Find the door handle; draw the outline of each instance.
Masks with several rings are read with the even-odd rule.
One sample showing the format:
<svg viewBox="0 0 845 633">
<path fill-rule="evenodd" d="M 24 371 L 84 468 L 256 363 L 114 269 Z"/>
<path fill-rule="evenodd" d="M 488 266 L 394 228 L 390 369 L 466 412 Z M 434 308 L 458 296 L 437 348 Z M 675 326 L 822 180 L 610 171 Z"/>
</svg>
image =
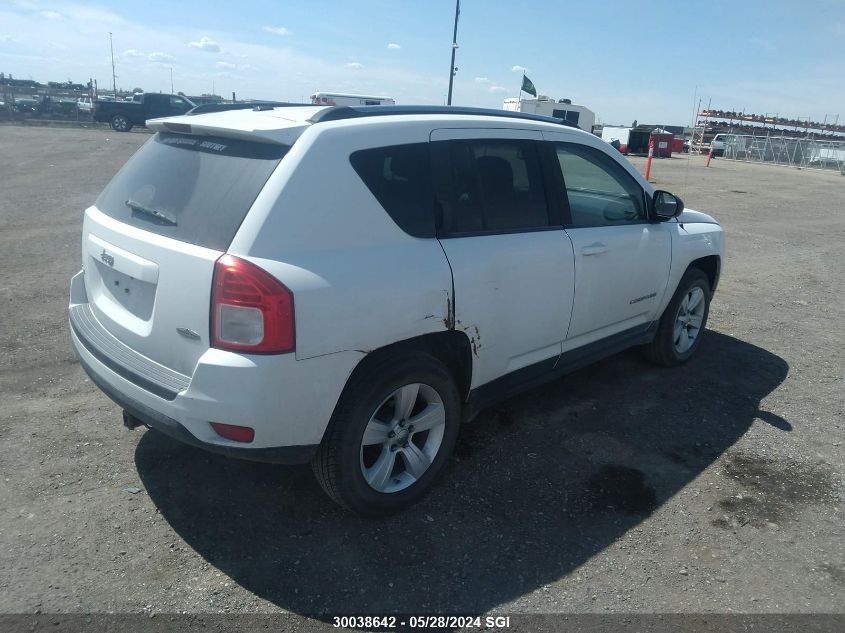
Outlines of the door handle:
<svg viewBox="0 0 845 633">
<path fill-rule="evenodd" d="M 590 256 L 605 253 L 608 249 L 604 243 L 596 242 L 582 248 L 581 251 L 584 256 Z"/>
</svg>

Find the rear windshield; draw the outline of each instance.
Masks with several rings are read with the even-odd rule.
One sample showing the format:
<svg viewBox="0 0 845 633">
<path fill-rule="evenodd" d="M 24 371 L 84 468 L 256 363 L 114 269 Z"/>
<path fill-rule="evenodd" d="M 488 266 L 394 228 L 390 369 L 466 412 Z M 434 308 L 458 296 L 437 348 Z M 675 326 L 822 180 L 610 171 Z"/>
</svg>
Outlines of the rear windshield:
<svg viewBox="0 0 845 633">
<path fill-rule="evenodd" d="M 107 186 L 95 203 L 98 209 L 115 219 L 139 228 L 178 240 L 221 251 L 227 249 L 253 202 L 275 168 L 288 150 L 288 146 L 250 142 L 230 138 L 159 133 L 138 150 Z"/>
</svg>

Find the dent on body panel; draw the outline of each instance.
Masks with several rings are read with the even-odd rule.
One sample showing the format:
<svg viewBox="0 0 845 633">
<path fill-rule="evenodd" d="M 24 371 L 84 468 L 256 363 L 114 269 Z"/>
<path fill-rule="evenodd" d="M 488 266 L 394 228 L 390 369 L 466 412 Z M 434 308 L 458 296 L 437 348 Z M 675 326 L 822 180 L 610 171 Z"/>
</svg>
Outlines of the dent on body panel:
<svg viewBox="0 0 845 633">
<path fill-rule="evenodd" d="M 678 223 L 678 234 L 684 250 L 687 255 L 685 264 L 700 257 L 716 254 L 720 254 L 720 231 L 714 231 L 714 225 L 702 223 Z"/>
</svg>

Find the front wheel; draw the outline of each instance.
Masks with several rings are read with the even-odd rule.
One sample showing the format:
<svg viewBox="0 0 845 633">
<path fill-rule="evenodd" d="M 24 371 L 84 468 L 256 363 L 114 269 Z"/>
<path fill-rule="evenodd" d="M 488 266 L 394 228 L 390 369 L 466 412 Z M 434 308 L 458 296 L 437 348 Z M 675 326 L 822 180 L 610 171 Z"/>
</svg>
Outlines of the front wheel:
<svg viewBox="0 0 845 633">
<path fill-rule="evenodd" d="M 427 492 L 444 466 L 455 445 L 459 423 L 459 394 L 450 374 L 443 364 L 428 354 L 414 352 L 400 356 L 387 357 L 352 378 L 341 397 L 312 466 L 321 486 L 329 496 L 344 507 L 362 514 L 377 515 L 394 513 L 411 505 Z"/>
<path fill-rule="evenodd" d="M 675 366 L 686 362 L 694 353 L 699 345 L 708 318 L 711 293 L 709 279 L 701 270 L 690 268 L 683 276 L 673 297 L 661 317 L 654 340 L 643 348 L 644 355 L 654 363 L 665 366 Z"/>
<path fill-rule="evenodd" d="M 130 131 L 133 126 L 126 116 L 121 114 L 119 114 L 112 117 L 110 124 L 113 130 L 120 132 L 126 132 Z"/>
</svg>

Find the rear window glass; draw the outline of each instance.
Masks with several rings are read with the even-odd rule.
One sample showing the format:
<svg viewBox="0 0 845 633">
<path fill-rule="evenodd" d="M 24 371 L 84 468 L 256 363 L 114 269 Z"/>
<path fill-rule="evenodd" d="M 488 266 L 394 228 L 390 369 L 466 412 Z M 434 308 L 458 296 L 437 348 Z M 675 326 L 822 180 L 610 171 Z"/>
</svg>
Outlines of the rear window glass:
<svg viewBox="0 0 845 633">
<path fill-rule="evenodd" d="M 288 150 L 288 146 L 252 142 L 220 137 L 158 133 L 138 150 L 107 186 L 95 203 L 98 209 L 115 219 L 136 227 L 178 240 L 217 250 L 226 250 L 255 199 L 273 171 Z"/>
<path fill-rule="evenodd" d="M 350 162 L 358 175 L 385 210 L 401 229 L 414 237 L 435 237 L 434 195 L 431 184 L 429 148 L 427 143 L 418 143 L 377 148 L 357 151 L 350 156 Z"/>
</svg>

